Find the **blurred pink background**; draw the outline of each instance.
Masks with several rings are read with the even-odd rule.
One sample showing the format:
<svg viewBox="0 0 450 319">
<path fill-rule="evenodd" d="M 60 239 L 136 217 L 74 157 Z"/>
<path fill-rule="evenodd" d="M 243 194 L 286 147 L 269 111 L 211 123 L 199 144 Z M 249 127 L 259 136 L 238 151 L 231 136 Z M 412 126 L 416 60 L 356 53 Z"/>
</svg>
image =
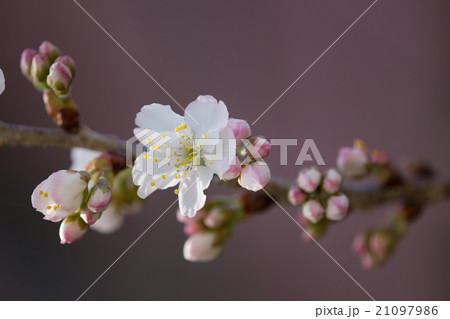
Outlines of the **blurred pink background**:
<svg viewBox="0 0 450 319">
<path fill-rule="evenodd" d="M 427 158 L 440 171 L 450 171 L 449 80 L 450 32 L 448 16 L 450 1 L 393 0 L 379 2 L 284 96 L 253 127 L 253 133 L 272 138 L 314 138 L 328 166 L 333 166 L 338 148 L 351 143 L 354 138 L 362 138 L 372 147 L 387 151 L 396 161 L 405 158 Z M 211 94 L 225 102 L 232 116 L 253 122 L 372 2 L 367 0 L 277 1 L 132 1 L 82 0 L 81 4 L 182 105 L 186 105 L 200 94 Z M 184 261 L 182 251 L 185 236 L 172 208 L 82 299 L 89 300 L 367 300 L 367 296 L 315 244 L 302 242 L 300 229 L 276 206 L 269 211 L 236 228 L 222 257 L 214 263 L 195 264 Z M 165 93 L 72 1 L 46 1 L 18 0 L 0 4 L 0 65 L 6 77 L 6 90 L 0 97 L 0 120 L 42 126 L 53 126 L 44 111 L 41 97 L 20 73 L 19 58 L 23 48 L 38 46 L 42 40 L 49 40 L 75 59 L 78 69 L 72 92 L 81 112 L 82 122 L 98 130 L 127 138 L 132 136 L 135 115 L 143 105 L 155 102 L 172 105 L 175 111 L 181 111 Z M 128 218 L 123 228 L 113 235 L 100 235 L 92 231 L 74 245 L 59 245 L 58 224 L 47 222 L 31 207 L 30 196 L 34 187 L 52 172 L 70 166 L 69 151 L 57 149 L 0 148 L 0 300 L 70 300 L 78 297 L 166 208 L 175 198 L 172 192 L 158 192 L 149 198 L 141 214 Z M 350 248 L 353 236 L 382 219 L 389 206 L 367 214 L 356 213 L 332 228 L 320 242 L 377 300 L 401 299 L 450 299 L 449 280 L 450 203 L 444 202 L 428 208 L 413 225 L 391 260 L 374 271 L 362 271 Z M 291 179 L 300 168 L 293 165 L 301 146 L 289 148 L 289 166 L 279 166 L 279 149 L 275 149 L 269 159 L 272 174 Z M 207 194 L 224 192 L 215 185 Z"/>
</svg>

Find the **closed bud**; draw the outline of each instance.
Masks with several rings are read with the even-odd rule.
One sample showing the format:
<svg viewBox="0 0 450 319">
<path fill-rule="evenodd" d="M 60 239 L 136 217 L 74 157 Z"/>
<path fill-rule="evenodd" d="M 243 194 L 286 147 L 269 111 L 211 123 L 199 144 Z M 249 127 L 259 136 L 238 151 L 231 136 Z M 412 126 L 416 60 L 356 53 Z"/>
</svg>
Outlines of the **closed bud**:
<svg viewBox="0 0 450 319">
<path fill-rule="evenodd" d="M 61 240 L 61 244 L 69 244 L 83 237 L 87 231 L 89 227 L 84 222 L 81 218 L 79 214 L 75 214 L 69 216 L 64 219 L 60 226 L 59 234 Z"/>
<path fill-rule="evenodd" d="M 246 120 L 230 118 L 228 121 L 228 127 L 232 130 L 236 140 L 236 144 L 239 145 L 242 143 L 242 139 L 245 139 L 251 136 L 251 129 L 249 125 Z"/>
<path fill-rule="evenodd" d="M 212 210 L 208 212 L 203 221 L 206 226 L 211 229 L 215 229 L 220 227 L 223 226 L 227 219 L 227 214 L 224 212 L 217 208 L 213 208 Z"/>
<path fill-rule="evenodd" d="M 367 153 L 359 148 L 353 147 L 344 147 L 339 150 L 337 161 L 337 167 L 344 177 L 351 178 L 362 178 L 369 172 L 367 167 L 369 160 Z"/>
<path fill-rule="evenodd" d="M 342 179 L 341 175 L 335 169 L 331 169 L 326 172 L 322 188 L 327 192 L 331 194 L 335 193 L 339 190 L 341 185 Z"/>
<path fill-rule="evenodd" d="M 339 221 L 343 219 L 344 219 L 347 214 L 349 206 L 349 201 L 347 196 L 343 194 L 342 195 L 336 196 L 331 196 L 328 200 L 327 202 L 326 215 L 329 220 Z"/>
<path fill-rule="evenodd" d="M 61 54 L 60 50 L 54 45 L 51 42 L 47 41 L 43 41 L 40 45 L 38 49 L 39 53 L 47 57 L 48 61 L 51 63 Z"/>
<path fill-rule="evenodd" d="M 303 207 L 302 212 L 304 217 L 310 221 L 314 223 L 316 223 L 320 220 L 321 220 L 324 214 L 324 210 L 321 204 L 315 200 L 308 200 L 307 202 L 303 204 Z"/>
<path fill-rule="evenodd" d="M 62 96 L 66 95 L 68 93 L 72 79 L 72 75 L 70 69 L 64 64 L 60 62 L 56 62 L 51 65 L 47 79 L 47 85 L 53 90 L 55 94 Z"/>
<path fill-rule="evenodd" d="M 321 180 L 321 175 L 319 171 L 315 168 L 311 168 L 300 171 L 300 172 L 297 179 L 297 183 L 299 187 L 303 190 L 308 193 L 311 193 L 315 191 L 319 185 Z"/>
<path fill-rule="evenodd" d="M 68 67 L 70 69 L 72 77 L 73 78 L 75 77 L 76 69 L 75 63 L 73 59 L 69 56 L 60 56 L 56 58 L 55 63 L 58 62 L 62 63 Z"/>
<path fill-rule="evenodd" d="M 31 49 L 25 49 L 22 53 L 20 63 L 20 68 L 24 76 L 25 76 L 28 78 L 30 78 L 30 70 L 33 57 L 38 53 L 35 50 Z"/>
<path fill-rule="evenodd" d="M 230 164 L 230 168 L 222 175 L 222 180 L 226 180 L 225 181 L 234 179 L 238 177 L 240 175 L 241 171 L 241 164 L 239 159 L 236 155 L 235 157 Z"/>
<path fill-rule="evenodd" d="M 89 198 L 87 204 L 88 209 L 94 213 L 99 213 L 106 209 L 111 201 L 112 195 L 109 187 L 107 181 L 103 179 L 99 179 L 95 185 L 91 189 L 89 194 Z"/>
<path fill-rule="evenodd" d="M 371 161 L 373 164 L 380 165 L 384 165 L 389 164 L 390 160 L 388 155 L 384 152 L 376 150 L 373 150 L 371 154 Z"/>
<path fill-rule="evenodd" d="M 291 204 L 295 206 L 297 206 L 303 202 L 305 200 L 306 196 L 306 195 L 302 193 L 302 192 L 299 188 L 295 187 L 291 187 L 288 194 L 288 199 Z"/>
<path fill-rule="evenodd" d="M 367 252 L 368 248 L 368 242 L 367 244 L 368 238 L 367 234 L 360 234 L 355 237 L 355 238 L 352 245 L 352 250 L 355 255 L 360 256 Z"/>
<path fill-rule="evenodd" d="M 92 225 L 101 217 L 102 213 L 94 213 L 88 209 L 82 209 L 80 213 L 80 216 L 87 225 Z"/>
<path fill-rule="evenodd" d="M 241 174 L 238 180 L 239 183 L 242 187 L 252 191 L 256 191 L 260 190 L 265 187 L 270 180 L 271 176 L 269 167 L 265 162 L 261 161 L 256 161 L 242 168 Z"/>
<path fill-rule="evenodd" d="M 40 54 L 36 54 L 32 59 L 30 70 L 30 76 L 35 85 L 39 87 L 45 87 L 45 83 L 48 73 L 49 69 L 49 65 L 48 60 L 44 55 Z"/>
<path fill-rule="evenodd" d="M 252 144 L 254 145 L 259 156 L 258 158 L 264 158 L 270 155 L 271 149 L 271 144 L 263 137 L 255 137 L 257 138 L 253 139 Z"/>
<path fill-rule="evenodd" d="M 222 252 L 224 247 L 220 244 L 217 244 L 218 238 L 216 233 L 210 232 L 203 233 L 199 233 L 191 236 L 186 240 L 183 250 L 184 258 L 189 261 L 194 262 L 205 262 L 212 261 L 218 258 Z"/>
</svg>

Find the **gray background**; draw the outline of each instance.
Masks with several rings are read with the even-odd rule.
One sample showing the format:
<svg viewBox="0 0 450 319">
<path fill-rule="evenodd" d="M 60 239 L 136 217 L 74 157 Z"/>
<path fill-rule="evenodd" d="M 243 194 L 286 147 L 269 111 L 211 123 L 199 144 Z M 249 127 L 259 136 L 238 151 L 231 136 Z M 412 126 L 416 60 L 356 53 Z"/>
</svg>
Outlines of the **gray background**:
<svg viewBox="0 0 450 319">
<path fill-rule="evenodd" d="M 350 144 L 355 137 L 363 138 L 373 147 L 385 150 L 396 160 L 406 157 L 427 158 L 440 170 L 450 170 L 448 141 L 449 129 L 449 0 L 380 0 L 253 128 L 253 132 L 272 138 L 314 138 L 328 166 L 333 166 L 338 147 Z M 253 121 L 370 5 L 371 1 L 180 1 L 79 1 L 183 106 L 202 94 L 210 94 L 225 101 L 232 116 Z M 279 209 L 275 207 L 266 213 L 236 228 L 221 259 L 210 264 L 193 264 L 183 260 L 182 248 L 185 237 L 172 209 L 83 297 L 92 300 L 273 300 L 367 299 L 366 295 L 314 244 L 302 242 L 299 228 Z M 52 126 L 44 111 L 40 96 L 19 72 L 19 56 L 24 47 L 37 47 L 42 40 L 50 40 L 75 59 L 78 69 L 72 93 L 80 108 L 83 124 L 126 138 L 131 137 L 135 115 L 142 106 L 150 102 L 176 105 L 72 1 L 1 1 L 0 8 L 0 66 L 6 75 L 6 90 L 0 98 L 0 118 L 5 121 L 42 126 Z M 141 214 L 128 218 L 124 227 L 113 235 L 100 235 L 92 231 L 82 240 L 70 246 L 59 245 L 58 225 L 42 220 L 42 215 L 31 208 L 30 197 L 33 188 L 52 172 L 70 166 L 68 151 L 51 149 L 0 148 L 0 298 L 8 300 L 25 299 L 76 299 L 164 210 L 175 198 L 172 192 L 158 192 L 148 199 Z M 395 256 L 381 268 L 367 272 L 360 269 L 358 259 L 352 256 L 350 246 L 355 234 L 380 219 L 389 207 L 366 214 L 354 214 L 344 222 L 332 228 L 320 242 L 376 299 L 450 299 L 448 276 L 450 261 L 448 250 L 450 206 L 447 202 L 427 208 L 421 218 L 413 224 Z M 269 160 L 274 175 L 292 178 L 300 168 L 293 165 L 299 151 L 298 147 L 289 149 L 289 166 L 279 166 L 279 150 L 275 149 Z M 224 191 L 217 186 L 207 191 L 209 195 Z"/>
</svg>

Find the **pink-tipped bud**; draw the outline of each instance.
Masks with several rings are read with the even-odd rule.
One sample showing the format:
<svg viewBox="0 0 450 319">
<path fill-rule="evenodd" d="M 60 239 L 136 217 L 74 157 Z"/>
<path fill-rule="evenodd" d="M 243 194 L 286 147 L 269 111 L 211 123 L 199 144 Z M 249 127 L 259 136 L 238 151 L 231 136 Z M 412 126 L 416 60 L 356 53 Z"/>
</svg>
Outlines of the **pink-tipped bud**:
<svg viewBox="0 0 450 319">
<path fill-rule="evenodd" d="M 70 215 L 64 219 L 60 226 L 59 234 L 61 240 L 61 244 L 69 244 L 83 237 L 89 228 L 80 217 L 79 215 Z"/>
<path fill-rule="evenodd" d="M 219 257 L 223 250 L 223 245 L 217 245 L 216 243 L 218 239 L 216 233 L 210 232 L 205 233 L 200 233 L 190 236 L 185 242 L 183 250 L 184 258 L 189 261 L 194 262 L 206 262 L 215 260 Z"/>
<path fill-rule="evenodd" d="M 70 70 L 73 78 L 75 77 L 76 70 L 76 66 L 74 60 L 69 56 L 58 56 L 60 57 L 56 58 L 55 62 L 59 62 L 62 63 L 67 66 Z"/>
<path fill-rule="evenodd" d="M 30 70 L 30 76 L 33 81 L 37 84 L 41 84 L 45 83 L 47 75 L 48 75 L 49 67 L 48 59 L 44 55 L 40 54 L 36 54 L 32 59 Z"/>
<path fill-rule="evenodd" d="M 353 147 L 344 147 L 339 150 L 337 161 L 337 167 L 344 177 L 351 178 L 361 178 L 365 176 L 368 172 L 367 165 L 369 163 L 369 159 L 367 153 L 359 148 Z"/>
<path fill-rule="evenodd" d="M 321 176 L 320 172 L 315 168 L 311 168 L 300 171 L 300 172 L 297 179 L 297 183 L 299 187 L 303 190 L 308 193 L 311 193 L 315 191 L 319 185 L 320 184 Z"/>
<path fill-rule="evenodd" d="M 360 256 L 367 252 L 368 247 L 367 240 L 367 235 L 365 234 L 360 234 L 355 237 L 355 238 L 352 245 L 352 250 L 355 255 Z"/>
<path fill-rule="evenodd" d="M 303 204 L 303 206 L 302 213 L 304 217 L 314 223 L 316 223 L 320 220 L 321 220 L 324 214 L 324 210 L 321 204 L 315 200 L 308 200 L 307 202 Z"/>
<path fill-rule="evenodd" d="M 326 172 L 322 188 L 327 192 L 331 194 L 335 193 L 339 190 L 341 185 L 342 179 L 341 175 L 335 169 L 331 169 Z"/>
<path fill-rule="evenodd" d="M 80 216 L 86 224 L 91 225 L 92 225 L 100 218 L 102 214 L 100 213 L 94 213 L 88 209 L 84 209 L 80 211 Z"/>
<path fill-rule="evenodd" d="M 223 180 L 231 180 L 236 178 L 240 175 L 241 171 L 241 164 L 239 158 L 236 156 L 232 161 L 230 164 L 230 168 L 223 174 L 222 179 Z"/>
<path fill-rule="evenodd" d="M 242 187 L 252 191 L 256 191 L 260 190 L 265 187 L 270 180 L 271 176 L 269 166 L 263 161 L 256 161 L 242 168 L 241 174 L 238 180 L 239 183 Z"/>
<path fill-rule="evenodd" d="M 29 77 L 30 77 L 30 70 L 33 57 L 38 53 L 35 50 L 31 49 L 25 49 L 22 53 L 20 63 L 20 68 L 24 76 Z"/>
<path fill-rule="evenodd" d="M 258 136 L 252 140 L 253 150 L 252 155 L 256 158 L 264 158 L 270 155 L 271 149 L 271 145 L 267 139 L 263 137 Z"/>
<path fill-rule="evenodd" d="M 372 269 L 375 265 L 375 260 L 373 256 L 369 253 L 365 253 L 365 254 L 361 256 L 361 266 L 364 270 L 368 270 Z"/>
<path fill-rule="evenodd" d="M 46 56 L 49 62 L 52 63 L 61 53 L 59 49 L 49 41 L 43 41 L 40 45 L 38 49 L 39 53 L 40 53 Z"/>
<path fill-rule="evenodd" d="M 106 180 L 100 178 L 97 183 L 91 189 L 89 194 L 89 198 L 87 204 L 88 209 L 94 213 L 98 213 L 103 211 L 107 208 L 111 201 L 112 197 L 111 191 Z"/>
<path fill-rule="evenodd" d="M 227 219 L 227 215 L 226 212 L 224 212 L 217 208 L 213 208 L 212 210 L 208 212 L 203 221 L 206 226 L 211 229 L 215 229 L 220 227 L 223 226 Z"/>
<path fill-rule="evenodd" d="M 389 163 L 390 161 L 389 156 L 384 152 L 376 150 L 373 150 L 371 154 L 371 161 L 373 164 L 380 165 L 385 165 Z"/>
<path fill-rule="evenodd" d="M 184 225 L 183 230 L 185 234 L 185 235 L 190 236 L 200 232 L 203 232 L 205 229 L 205 227 L 201 224 L 197 222 L 188 222 Z"/>
<path fill-rule="evenodd" d="M 236 144 L 239 145 L 242 143 L 242 139 L 245 139 L 251 136 L 251 129 L 249 125 L 246 120 L 230 118 L 228 121 L 228 127 L 232 130 L 236 140 Z"/>
<path fill-rule="evenodd" d="M 343 194 L 342 195 L 336 196 L 331 196 L 328 200 L 327 202 L 326 215 L 329 220 L 339 221 L 343 219 L 344 219 L 347 214 L 349 206 L 349 201 L 347 196 Z"/>
<path fill-rule="evenodd" d="M 295 187 L 291 187 L 288 193 L 288 199 L 290 203 L 294 206 L 298 206 L 299 205 L 305 200 L 306 196 L 299 188 Z"/>
<path fill-rule="evenodd" d="M 58 95 L 65 95 L 68 93 L 72 79 L 72 75 L 70 69 L 64 64 L 60 62 L 56 62 L 51 65 L 49 73 L 47 77 L 47 85 Z"/>
</svg>

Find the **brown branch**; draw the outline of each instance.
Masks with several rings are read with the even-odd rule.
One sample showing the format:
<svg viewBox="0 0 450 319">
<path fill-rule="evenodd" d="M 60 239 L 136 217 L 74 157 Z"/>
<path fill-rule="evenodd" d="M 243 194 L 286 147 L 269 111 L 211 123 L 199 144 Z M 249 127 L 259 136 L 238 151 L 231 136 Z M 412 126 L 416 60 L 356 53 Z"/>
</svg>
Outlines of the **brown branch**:
<svg viewBox="0 0 450 319">
<path fill-rule="evenodd" d="M 0 146 L 53 147 L 66 148 L 81 147 L 99 151 L 104 151 L 115 150 L 126 151 L 126 142 L 120 138 L 110 135 L 99 133 L 87 127 L 82 127 L 77 134 L 70 134 L 54 128 L 45 128 L 11 124 L 0 121 Z M 411 181 L 407 181 L 399 185 L 384 187 L 370 187 L 362 185 L 355 187 L 344 186 L 343 191 L 349 197 L 352 209 L 359 209 L 364 210 L 372 208 L 377 205 L 404 200 L 412 201 L 422 204 L 427 204 L 445 199 L 450 198 L 450 176 L 424 180 L 420 179 Z M 287 196 L 290 186 L 288 182 L 272 177 L 271 182 L 265 187 L 266 191 L 278 201 L 283 204 L 288 203 Z M 237 182 L 227 182 L 226 184 L 238 186 Z"/>
<path fill-rule="evenodd" d="M 117 137 L 105 134 L 99 133 L 85 126 L 80 128 L 79 132 L 75 134 L 66 133 L 60 129 L 52 128 L 46 128 L 12 124 L 7 123 L 0 121 L 0 146 L 15 146 L 38 147 L 46 148 L 49 147 L 70 148 L 75 147 L 81 147 L 99 151 L 117 150 L 126 151 L 126 146 L 125 141 Z"/>
</svg>

